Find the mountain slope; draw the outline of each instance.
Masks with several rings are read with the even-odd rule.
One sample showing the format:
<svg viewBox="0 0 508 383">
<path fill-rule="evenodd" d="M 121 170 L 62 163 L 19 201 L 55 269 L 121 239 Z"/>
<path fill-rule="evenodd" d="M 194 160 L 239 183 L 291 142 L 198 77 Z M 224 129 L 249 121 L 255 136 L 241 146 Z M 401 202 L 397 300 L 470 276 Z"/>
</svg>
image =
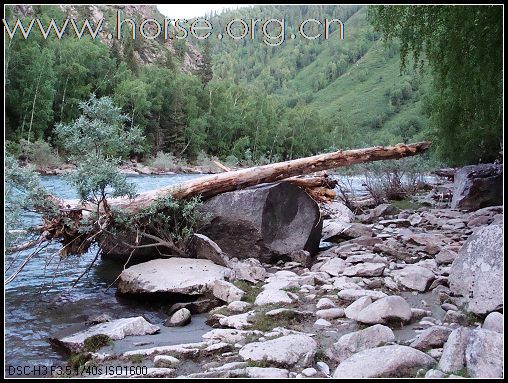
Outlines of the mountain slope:
<svg viewBox="0 0 508 383">
<path fill-rule="evenodd" d="M 263 88 L 269 94 L 275 94 L 285 99 L 291 108 L 298 104 L 305 104 L 318 111 L 325 120 L 332 125 L 335 133 L 333 146 L 341 147 L 374 144 L 387 144 L 427 137 L 428 120 L 422 111 L 423 98 L 431 78 L 426 74 L 409 70 L 407 74 L 401 74 L 398 47 L 395 43 L 387 46 L 373 29 L 367 18 L 368 7 L 342 6 L 321 8 L 312 6 L 303 11 L 303 6 L 263 6 L 244 9 L 243 18 L 247 19 L 252 16 L 276 17 L 283 15 L 291 19 L 313 18 L 318 19 L 338 17 L 345 21 L 345 39 L 338 39 L 339 30 L 332 32 L 328 40 L 290 40 L 274 48 L 267 47 L 258 41 L 220 41 L 210 40 L 214 53 L 214 72 L 217 77 L 233 78 L 236 83 Z M 237 16 L 240 11 L 219 14 L 220 25 Z M 294 32 L 295 28 L 287 30 L 287 34 Z"/>
</svg>

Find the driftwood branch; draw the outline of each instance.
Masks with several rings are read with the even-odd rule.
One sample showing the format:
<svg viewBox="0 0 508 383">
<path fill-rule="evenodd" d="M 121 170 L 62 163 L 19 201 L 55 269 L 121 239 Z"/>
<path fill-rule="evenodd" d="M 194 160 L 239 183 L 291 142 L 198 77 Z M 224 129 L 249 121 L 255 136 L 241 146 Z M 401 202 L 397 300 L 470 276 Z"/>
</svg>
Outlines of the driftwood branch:
<svg viewBox="0 0 508 383">
<path fill-rule="evenodd" d="M 186 199 L 198 196 L 209 198 L 218 194 L 264 183 L 278 182 L 295 176 L 309 174 L 324 170 L 349 166 L 354 164 L 384 160 L 397 159 L 417 155 L 425 152 L 430 146 L 430 142 L 421 142 L 413 144 L 401 144 L 385 147 L 381 146 L 361 149 L 347 150 L 324 154 L 283 162 L 206 176 L 179 184 L 161 188 L 156 190 L 141 193 L 134 199 L 121 198 L 109 199 L 109 206 L 118 208 L 127 212 L 134 213 L 149 206 L 159 197 L 172 196 L 177 199 Z M 80 205 L 78 201 L 63 201 L 64 206 L 74 206 L 78 208 L 91 208 L 86 205 Z"/>
</svg>

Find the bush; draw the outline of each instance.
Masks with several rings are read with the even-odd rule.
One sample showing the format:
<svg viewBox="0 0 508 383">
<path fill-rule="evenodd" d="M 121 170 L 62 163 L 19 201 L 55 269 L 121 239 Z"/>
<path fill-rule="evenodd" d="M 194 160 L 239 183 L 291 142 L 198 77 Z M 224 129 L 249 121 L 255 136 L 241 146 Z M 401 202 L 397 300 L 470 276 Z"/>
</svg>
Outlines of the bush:
<svg viewBox="0 0 508 383">
<path fill-rule="evenodd" d="M 38 167 L 47 168 L 52 168 L 60 166 L 62 164 L 62 160 L 58 157 L 53 149 L 50 144 L 42 140 L 38 140 L 34 142 L 30 142 L 26 140 L 22 139 L 19 144 L 18 149 L 18 157 L 23 159 L 27 159 Z"/>
<path fill-rule="evenodd" d="M 226 157 L 225 161 L 224 161 L 226 166 L 236 166 L 239 164 L 239 160 L 236 156 L 231 154 Z"/>
<path fill-rule="evenodd" d="M 198 155 L 196 160 L 196 164 L 201 167 L 201 170 L 206 173 L 211 173 L 218 170 L 218 166 L 212 161 L 218 161 L 218 158 L 214 156 L 211 157 L 208 155 L 203 151 L 201 151 Z"/>
<path fill-rule="evenodd" d="M 164 153 L 163 151 L 159 151 L 156 156 L 153 160 L 149 162 L 151 166 L 159 170 L 166 171 L 178 170 L 182 166 L 187 165 L 178 159 L 171 153 Z"/>
<path fill-rule="evenodd" d="M 436 164 L 420 156 L 367 164 L 363 166 L 365 180 L 364 184 L 372 198 L 379 204 L 387 200 L 401 200 L 417 193 L 422 188 L 425 183 L 425 173 L 429 172 Z"/>
</svg>

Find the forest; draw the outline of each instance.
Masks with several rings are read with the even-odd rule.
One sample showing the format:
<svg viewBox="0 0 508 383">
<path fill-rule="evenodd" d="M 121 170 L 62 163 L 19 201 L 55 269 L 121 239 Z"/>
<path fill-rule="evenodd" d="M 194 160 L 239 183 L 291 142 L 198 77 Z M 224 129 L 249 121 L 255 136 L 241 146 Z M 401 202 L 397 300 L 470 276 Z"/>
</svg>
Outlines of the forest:
<svg viewBox="0 0 508 383">
<path fill-rule="evenodd" d="M 289 21 L 288 35 L 296 30 L 296 20 L 340 18 L 345 24 L 345 38 L 341 41 L 333 32 L 328 40 L 294 39 L 273 48 L 258 41 L 225 39 L 154 41 L 124 38 L 108 45 L 104 41 L 71 36 L 45 38 L 33 32 L 27 40 L 19 36 L 5 41 L 6 152 L 37 162 L 41 158 L 69 159 L 69 153 L 56 127 L 72 124 L 82 115 L 80 104 L 106 98 L 126 116 L 126 124 L 137 129 L 142 140 L 121 156 L 147 159 L 165 154 L 191 161 L 212 155 L 229 164 L 274 162 L 342 149 L 430 140 L 435 142 L 430 156 L 450 165 L 492 161 L 500 157 L 502 136 L 502 11 L 500 7 L 477 7 L 472 11 L 466 7 L 392 7 L 348 5 L 292 6 L 277 5 L 248 7 L 204 16 L 221 29 L 232 18 L 284 18 Z M 90 16 L 87 6 L 32 6 L 32 15 L 24 14 L 14 6 L 6 7 L 6 20 L 38 18 L 48 25 L 51 18 L 59 22 L 70 14 L 84 19 Z M 452 29 L 435 28 L 431 34 L 423 32 L 431 22 Z M 104 17 L 112 19 L 115 13 L 113 9 L 104 9 Z M 476 25 L 483 25 L 482 33 L 468 33 Z M 403 36 L 421 36 L 406 42 Z M 155 6 L 146 6 L 159 16 Z"/>
</svg>

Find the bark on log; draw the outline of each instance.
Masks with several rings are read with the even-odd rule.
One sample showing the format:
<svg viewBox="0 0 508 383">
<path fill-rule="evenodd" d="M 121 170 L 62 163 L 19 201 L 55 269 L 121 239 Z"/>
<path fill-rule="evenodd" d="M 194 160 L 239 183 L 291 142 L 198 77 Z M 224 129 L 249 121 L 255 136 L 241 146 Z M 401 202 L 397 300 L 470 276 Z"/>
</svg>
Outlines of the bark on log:
<svg viewBox="0 0 508 383">
<path fill-rule="evenodd" d="M 125 198 L 117 198 L 108 200 L 109 206 L 118 208 L 128 212 L 133 213 L 147 207 L 158 198 L 170 195 L 178 199 L 187 199 L 199 195 L 206 199 L 222 193 L 260 184 L 281 181 L 294 176 L 309 174 L 324 170 L 349 166 L 354 164 L 393 159 L 398 159 L 423 153 L 430 147 L 431 142 L 421 142 L 413 144 L 401 144 L 386 147 L 380 146 L 361 149 L 345 150 L 277 163 L 206 176 L 182 183 L 142 193 L 132 200 Z M 78 206 L 77 201 L 65 201 L 64 206 Z M 81 206 L 85 208 L 94 208 L 91 206 Z"/>
</svg>

